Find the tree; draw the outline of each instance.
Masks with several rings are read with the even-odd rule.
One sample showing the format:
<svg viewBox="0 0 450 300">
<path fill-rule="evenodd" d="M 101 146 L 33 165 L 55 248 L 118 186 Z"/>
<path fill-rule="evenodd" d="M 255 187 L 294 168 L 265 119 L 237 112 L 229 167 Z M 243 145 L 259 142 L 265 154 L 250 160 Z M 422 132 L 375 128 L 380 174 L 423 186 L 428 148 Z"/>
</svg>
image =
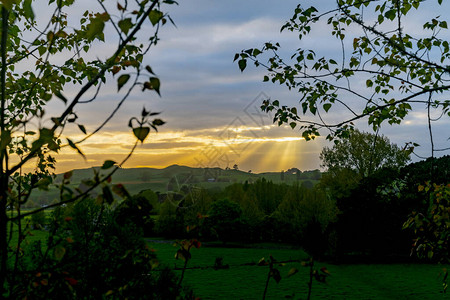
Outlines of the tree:
<svg viewBox="0 0 450 300">
<path fill-rule="evenodd" d="M 329 224 L 335 221 L 338 211 L 334 200 L 329 198 L 324 192 L 318 189 L 309 189 L 296 182 L 294 185 L 290 186 L 282 201 L 273 215 L 278 223 L 278 234 L 282 238 L 299 243 L 314 256 L 321 255 L 327 250 L 327 236 L 326 232 Z"/>
<path fill-rule="evenodd" d="M 388 138 L 383 135 L 374 134 L 353 130 L 348 138 L 336 144 L 332 148 L 324 147 L 320 155 L 322 163 L 321 167 L 326 167 L 329 172 L 335 172 L 344 169 L 349 169 L 355 171 L 361 178 L 369 176 L 374 172 L 382 168 L 398 168 L 404 166 L 409 160 L 409 154 L 395 144 L 391 144 Z"/>
<path fill-rule="evenodd" d="M 206 218 L 204 225 L 208 228 L 212 229 L 216 233 L 218 238 L 224 243 L 231 241 L 234 241 L 242 239 L 242 231 L 243 227 L 242 218 L 242 210 L 238 203 L 233 202 L 227 199 L 222 199 L 214 202 L 212 204 L 208 214 L 208 218 Z"/>
<path fill-rule="evenodd" d="M 424 110 L 427 117 L 432 157 L 436 150 L 450 150 L 444 147 L 437 149 L 432 132 L 432 122 L 450 116 L 450 101 L 446 95 L 449 91 L 450 67 L 450 42 L 440 37 L 448 32 L 448 24 L 444 17 L 437 16 L 423 21 L 421 27 L 417 23 L 418 15 L 422 21 L 421 9 L 431 4 L 446 5 L 442 0 L 432 1 L 404 0 L 367 1 L 355 0 L 338 0 L 320 6 L 320 10 L 313 6 L 304 8 L 301 4 L 297 6 L 291 19 L 281 27 L 281 31 L 289 31 L 297 34 L 301 45 L 286 59 L 283 54 L 287 52 L 277 43 L 267 42 L 263 47 L 244 50 L 234 56 L 241 71 L 245 70 L 248 61 L 253 61 L 256 66 L 266 68 L 268 72 L 264 79 L 297 91 L 300 95 L 299 107 L 284 105 L 278 100 L 265 100 L 262 105 L 262 109 L 267 112 L 274 112 L 274 122 L 280 124 L 288 124 L 294 129 L 298 124 L 303 136 L 308 140 L 320 134 L 320 130 L 326 130 L 328 139 L 348 136 L 356 121 L 365 120 L 375 131 L 385 124 L 400 124 L 410 112 Z M 314 41 L 318 33 L 330 32 L 330 38 L 327 42 L 327 49 L 320 49 Z M 326 114 L 333 111 L 339 113 L 339 119 L 327 118 Z M 305 45 L 317 46 L 309 50 Z M 366 84 L 362 89 L 361 83 Z"/>
<path fill-rule="evenodd" d="M 53 182 L 53 172 L 56 162 L 54 154 L 67 146 L 85 157 L 79 145 L 99 132 L 117 112 L 135 87 L 160 93 L 160 82 L 151 67 L 144 65 L 144 56 L 157 44 L 159 28 L 172 19 L 160 9 L 163 4 L 172 4 L 177 2 L 168 0 L 156 1 L 140 0 L 121 4 L 114 1 L 97 1 L 98 7 L 95 11 L 91 2 L 85 13 L 82 1 L 68 0 L 49 0 L 46 9 L 38 11 L 33 0 L 17 1 L 1 0 L 0 5 L 1 14 L 0 63 L 0 255 L 0 297 L 5 297 L 15 288 L 15 275 L 6 285 L 7 275 L 17 271 L 20 258 L 19 252 L 25 236 L 21 222 L 26 216 L 86 198 L 91 191 L 100 185 L 102 191 L 97 200 L 104 205 L 113 203 L 113 199 L 110 184 L 111 176 L 130 156 L 139 142 L 143 142 L 151 130 L 155 130 L 165 123 L 160 119 L 150 119 L 159 114 L 143 109 L 140 117 L 130 119 L 129 124 L 137 141 L 122 162 L 105 161 L 100 171 L 95 171 L 92 179 L 85 182 L 87 188 L 83 191 L 73 189 L 69 184 L 72 173 L 67 171 L 60 186 L 59 202 L 24 213 L 20 210 L 36 188 L 46 190 Z M 96 101 L 97 97 L 105 87 L 110 88 L 110 81 L 116 81 L 118 103 L 98 125 L 90 130 L 81 123 L 77 110 L 80 105 L 88 105 Z M 45 118 L 46 106 L 53 101 L 62 101 L 64 108 L 56 115 Z M 9 247 L 8 225 L 10 231 L 18 234 L 17 245 Z M 86 136 L 77 141 L 65 133 L 76 129 Z M 129 197 L 122 185 L 114 185 L 112 190 L 125 198 Z M 24 167 L 36 164 L 34 171 L 25 174 Z M 15 210 L 15 214 L 6 212 L 8 207 Z M 59 256 L 64 251 L 60 249 L 54 253 Z M 100 51 L 97 46 L 107 45 Z M 15 261 L 8 261 L 8 257 L 14 257 Z"/>
</svg>

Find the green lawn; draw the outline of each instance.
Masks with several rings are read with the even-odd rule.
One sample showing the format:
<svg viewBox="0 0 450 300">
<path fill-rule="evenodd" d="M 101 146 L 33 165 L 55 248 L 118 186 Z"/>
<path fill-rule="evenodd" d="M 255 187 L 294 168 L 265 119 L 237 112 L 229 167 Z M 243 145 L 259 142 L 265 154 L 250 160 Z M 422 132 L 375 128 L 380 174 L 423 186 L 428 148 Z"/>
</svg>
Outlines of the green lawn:
<svg viewBox="0 0 450 300">
<path fill-rule="evenodd" d="M 326 267 L 332 274 L 326 284 L 314 282 L 312 299 L 450 299 L 450 297 L 441 293 L 442 284 L 439 274 L 444 266 L 423 264 L 412 264 L 334 265 L 322 263 L 317 263 L 317 267 Z M 213 266 L 216 257 L 223 257 L 224 263 L 231 265 L 230 269 L 220 270 L 208 269 L 191 269 L 186 271 L 184 283 L 192 287 L 196 295 L 202 299 L 262 299 L 263 292 L 268 270 L 268 266 L 239 266 L 249 262 L 257 262 L 263 257 L 273 256 L 278 260 L 286 260 L 303 259 L 307 257 L 305 253 L 300 250 L 292 249 L 277 249 L 273 247 L 259 248 L 232 248 L 210 247 L 205 245 L 198 249 L 192 249 L 192 259 L 189 263 L 188 267 L 198 266 L 205 267 Z M 287 296 L 295 294 L 294 299 L 306 299 L 309 270 L 298 263 L 289 263 L 277 267 L 280 271 L 283 278 L 278 284 L 272 279 L 269 284 L 268 293 L 266 299 L 283 299 Z M 155 242 L 150 242 L 151 247 L 155 249 L 161 262 L 171 267 L 183 267 L 183 261 L 173 259 L 177 248 L 171 244 Z M 285 277 L 293 266 L 300 271 L 290 278 Z"/>
</svg>

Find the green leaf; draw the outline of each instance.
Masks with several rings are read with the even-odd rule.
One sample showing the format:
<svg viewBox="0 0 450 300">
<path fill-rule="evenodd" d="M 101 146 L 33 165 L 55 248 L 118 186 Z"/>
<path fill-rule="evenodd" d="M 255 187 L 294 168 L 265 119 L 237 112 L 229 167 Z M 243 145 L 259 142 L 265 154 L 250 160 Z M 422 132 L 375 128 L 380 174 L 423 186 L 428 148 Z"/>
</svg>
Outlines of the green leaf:
<svg viewBox="0 0 450 300">
<path fill-rule="evenodd" d="M 87 27 L 86 36 L 85 36 L 87 40 L 91 41 L 95 39 L 96 38 L 103 41 L 104 40 L 104 36 L 103 32 L 105 25 L 105 23 L 101 18 L 97 17 L 92 19 L 91 18 L 91 22 Z"/>
<path fill-rule="evenodd" d="M 133 133 L 138 140 L 142 142 L 143 142 L 148 135 L 150 131 L 150 127 L 138 127 L 133 129 Z"/>
<path fill-rule="evenodd" d="M 323 106 L 323 110 L 324 108 L 325 112 L 328 112 L 329 110 L 332 106 L 333 105 L 329 103 L 325 103 Z"/>
<path fill-rule="evenodd" d="M 59 90 L 55 92 L 54 95 L 61 100 L 66 104 L 68 101 L 66 97 L 62 95 L 62 94 Z"/>
<path fill-rule="evenodd" d="M 160 119 L 154 119 L 152 123 L 153 125 L 157 126 L 161 126 L 166 123 L 162 120 Z"/>
<path fill-rule="evenodd" d="M 395 19 L 396 15 L 396 10 L 394 9 L 390 9 L 392 10 L 388 10 L 385 14 L 385 17 L 391 20 L 391 21 Z"/>
<path fill-rule="evenodd" d="M 242 72 L 244 71 L 247 65 L 247 63 L 246 59 L 242 59 L 238 61 L 238 64 L 239 68 L 241 71 Z"/>
<path fill-rule="evenodd" d="M 61 245 L 57 245 L 54 249 L 54 255 L 56 260 L 61 261 L 65 254 L 66 253 L 66 249 Z"/>
<path fill-rule="evenodd" d="M 296 127 L 297 123 L 293 122 L 291 122 L 290 125 L 291 128 L 294 129 Z"/>
<path fill-rule="evenodd" d="M 121 88 L 127 83 L 130 78 L 130 75 L 128 74 L 124 74 L 119 77 L 117 83 L 118 81 L 118 90 L 119 92 Z"/>
<path fill-rule="evenodd" d="M 274 280 L 278 283 L 280 282 L 282 278 L 280 273 L 278 269 L 272 269 L 270 272 L 271 277 L 275 279 Z"/>
<path fill-rule="evenodd" d="M 256 49 L 253 49 L 252 55 L 256 57 L 258 55 L 262 53 L 260 50 L 255 48 Z"/>
<path fill-rule="evenodd" d="M 51 183 L 51 180 L 47 177 L 45 177 L 41 179 L 36 183 L 36 187 L 38 187 L 38 189 L 42 190 L 46 190 L 46 191 L 50 188 L 48 187 Z"/>
<path fill-rule="evenodd" d="M 160 80 L 156 77 L 151 77 L 150 80 L 151 87 L 157 92 L 159 96 L 161 96 L 160 91 Z"/>
<path fill-rule="evenodd" d="M 157 10 L 152 10 L 149 14 L 149 18 L 153 26 L 155 26 L 163 17 L 163 13 L 161 11 Z"/>
<path fill-rule="evenodd" d="M 35 15 L 34 14 L 31 4 L 32 4 L 32 0 L 24 0 L 23 5 L 24 14 L 27 19 L 34 20 Z"/>
<path fill-rule="evenodd" d="M 128 34 L 129 30 L 133 27 L 133 24 L 131 18 L 125 18 L 127 19 L 120 20 L 118 23 L 118 25 L 122 32 L 125 32 L 123 33 Z"/>
<path fill-rule="evenodd" d="M 102 169 L 108 169 L 112 167 L 116 164 L 116 162 L 111 160 L 106 160 L 103 164 L 101 168 Z"/>
<path fill-rule="evenodd" d="M 74 149 L 85 159 L 86 159 L 85 155 L 82 152 L 76 145 L 74 142 L 67 138 L 68 143 L 70 147 Z"/>
<path fill-rule="evenodd" d="M 294 267 L 295 268 L 291 268 L 287 275 L 287 277 L 290 277 L 294 275 L 300 271 L 298 269 Z"/>
<path fill-rule="evenodd" d="M 85 134 L 87 134 L 85 127 L 85 126 L 78 124 L 79 129 Z"/>
<path fill-rule="evenodd" d="M 155 75 L 155 74 L 152 69 L 148 64 L 146 67 L 145 67 L 148 72 L 154 75 Z"/>
</svg>

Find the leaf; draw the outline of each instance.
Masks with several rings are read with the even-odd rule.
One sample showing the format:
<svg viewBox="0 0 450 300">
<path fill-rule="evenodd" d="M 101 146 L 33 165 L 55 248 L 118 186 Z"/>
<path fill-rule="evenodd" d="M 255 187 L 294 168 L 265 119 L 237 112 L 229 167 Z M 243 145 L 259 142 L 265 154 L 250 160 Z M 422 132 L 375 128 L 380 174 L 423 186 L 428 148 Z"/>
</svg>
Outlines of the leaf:
<svg viewBox="0 0 450 300">
<path fill-rule="evenodd" d="M 121 88 L 127 83 L 130 78 L 130 75 L 128 74 L 124 74 L 119 77 L 117 83 L 118 81 L 118 90 L 119 92 Z"/>
<path fill-rule="evenodd" d="M 69 171 L 69 172 L 64 173 L 63 178 L 65 179 L 63 180 L 67 180 L 70 179 L 73 175 L 73 171 Z"/>
<path fill-rule="evenodd" d="M 323 110 L 324 108 L 325 112 L 328 112 L 329 110 L 332 106 L 333 105 L 329 103 L 325 103 L 323 106 Z"/>
<path fill-rule="evenodd" d="M 122 184 L 117 184 L 112 186 L 112 191 L 119 196 L 123 198 L 127 198 L 131 196 L 130 195 L 126 189 Z"/>
<path fill-rule="evenodd" d="M 287 275 L 287 277 L 290 277 L 294 275 L 300 271 L 296 268 L 291 268 Z"/>
<path fill-rule="evenodd" d="M 101 168 L 102 169 L 108 169 L 112 167 L 116 164 L 116 162 L 111 160 L 106 160 L 103 164 Z"/>
<path fill-rule="evenodd" d="M 118 23 L 119 28 L 126 34 L 128 34 L 129 30 L 133 27 L 133 24 L 131 18 L 125 18 L 127 19 L 120 20 Z"/>
<path fill-rule="evenodd" d="M 61 100 L 66 104 L 68 101 L 66 97 L 62 95 L 62 94 L 59 90 L 55 92 L 54 95 Z"/>
<path fill-rule="evenodd" d="M 48 190 L 48 186 L 51 184 L 51 180 L 47 177 L 45 177 L 41 179 L 36 183 L 36 187 L 38 187 L 38 189 L 43 190 Z"/>
<path fill-rule="evenodd" d="M 74 149 L 85 159 L 86 159 L 85 155 L 82 152 L 76 145 L 74 142 L 67 138 L 68 143 L 70 147 Z"/>
<path fill-rule="evenodd" d="M 155 75 L 155 74 L 152 69 L 148 64 L 146 67 L 145 67 L 148 72 L 154 75 Z"/>
<path fill-rule="evenodd" d="M 155 26 L 163 17 L 163 13 L 161 11 L 157 10 L 152 10 L 149 14 L 149 18 L 153 26 Z"/>
<path fill-rule="evenodd" d="M 66 250 L 63 246 L 59 245 L 57 245 L 54 250 L 54 255 L 56 260 L 61 261 L 64 256 L 66 252 Z"/>
<path fill-rule="evenodd" d="M 160 91 L 160 80 L 156 77 L 151 77 L 149 81 L 150 81 L 151 87 L 157 92 L 159 96 L 161 96 Z"/>
<path fill-rule="evenodd" d="M 292 122 L 289 124 L 292 129 L 294 129 L 297 125 L 297 123 L 296 122 Z"/>
<path fill-rule="evenodd" d="M 150 131 L 150 127 L 138 127 L 133 129 L 133 133 L 138 140 L 142 142 L 143 142 L 148 135 Z"/>
<path fill-rule="evenodd" d="M 165 124 L 165 122 L 163 120 L 159 119 L 154 119 L 152 122 L 153 125 L 157 126 L 161 126 Z"/>
<path fill-rule="evenodd" d="M 104 36 L 103 32 L 105 25 L 105 23 L 101 18 L 97 17 L 92 19 L 90 24 L 88 24 L 86 34 L 86 39 L 90 41 L 94 40 L 96 38 L 103 41 L 104 40 Z"/>
<path fill-rule="evenodd" d="M 24 14 L 27 19 L 34 20 L 35 15 L 34 14 L 31 4 L 32 4 L 32 0 L 24 0 L 23 5 Z"/>
<path fill-rule="evenodd" d="M 266 262 L 264 257 L 263 257 L 258 261 L 257 265 L 260 266 L 264 266 L 268 264 L 267 262 Z"/>
<path fill-rule="evenodd" d="M 273 277 L 274 279 L 278 284 L 280 282 L 282 278 L 280 273 L 278 269 L 272 269 L 271 272 L 272 279 Z"/>
<path fill-rule="evenodd" d="M 188 260 L 192 257 L 191 256 L 190 252 L 184 249 L 180 249 L 176 252 L 175 257 L 177 259 L 182 259 L 184 261 Z"/>
<path fill-rule="evenodd" d="M 246 59 L 242 59 L 238 61 L 238 64 L 239 68 L 241 71 L 242 72 L 244 71 L 247 65 L 247 63 Z"/>
<path fill-rule="evenodd" d="M 85 126 L 78 124 L 79 129 L 85 134 L 87 134 L 85 127 Z"/>
</svg>

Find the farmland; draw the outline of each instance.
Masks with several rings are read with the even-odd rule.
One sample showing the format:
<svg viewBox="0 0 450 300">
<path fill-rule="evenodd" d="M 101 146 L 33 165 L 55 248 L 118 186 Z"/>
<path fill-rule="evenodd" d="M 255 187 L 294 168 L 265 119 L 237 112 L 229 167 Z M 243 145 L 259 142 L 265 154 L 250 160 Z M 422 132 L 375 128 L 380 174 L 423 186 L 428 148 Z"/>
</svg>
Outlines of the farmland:
<svg viewBox="0 0 450 300">
<path fill-rule="evenodd" d="M 204 267 L 187 270 L 185 276 L 185 284 L 189 285 L 201 299 L 261 299 L 268 271 L 268 266 L 257 266 L 256 263 L 263 257 L 268 258 L 270 254 L 279 261 L 298 260 L 308 259 L 307 254 L 299 249 L 271 244 L 258 245 L 248 248 L 225 248 L 214 245 L 205 245 L 198 249 L 192 250 L 192 259 L 187 267 Z M 442 299 L 442 279 L 439 275 L 442 271 L 443 266 L 426 264 L 346 264 L 340 265 L 318 262 L 316 268 L 325 267 L 330 271 L 331 275 L 325 284 L 314 282 L 313 286 L 312 299 Z M 300 263 L 291 263 L 278 267 L 283 278 L 278 285 L 272 278 L 268 288 L 267 299 L 281 299 L 295 295 L 293 299 L 306 299 L 307 293 L 307 283 L 309 279 L 309 269 L 300 265 Z M 155 250 L 161 262 L 170 266 L 179 268 L 183 267 L 183 261 L 173 259 L 177 248 L 170 243 L 152 240 L 149 245 Z M 231 268 L 216 270 L 212 268 L 216 257 L 223 257 L 224 264 L 229 264 Z M 300 271 L 293 276 L 286 278 L 290 269 L 295 267 Z M 255 263 L 255 265 L 242 265 L 247 263 Z"/>
</svg>

